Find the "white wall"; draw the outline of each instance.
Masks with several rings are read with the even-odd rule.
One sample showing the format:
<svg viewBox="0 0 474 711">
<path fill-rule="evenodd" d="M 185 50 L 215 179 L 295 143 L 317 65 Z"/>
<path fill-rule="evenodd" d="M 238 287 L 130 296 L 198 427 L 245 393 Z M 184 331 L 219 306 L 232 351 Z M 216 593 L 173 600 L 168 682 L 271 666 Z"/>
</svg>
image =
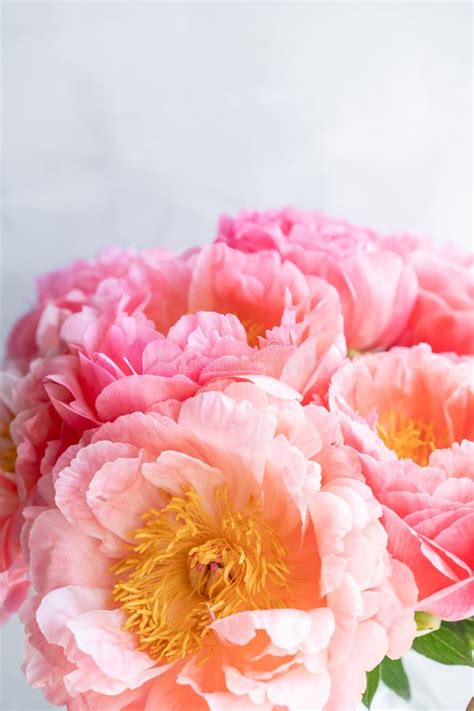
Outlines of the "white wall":
<svg viewBox="0 0 474 711">
<path fill-rule="evenodd" d="M 181 247 L 212 238 L 218 212 L 289 204 L 314 207 L 383 229 L 412 229 L 433 234 L 438 239 L 468 243 L 471 238 L 472 161 L 471 4 L 451 2 L 208 3 L 84 2 L 4 3 L 3 150 L 4 323 L 10 325 L 31 295 L 34 275 L 81 255 L 90 255 L 106 243 L 147 245 L 165 243 Z"/>
<path fill-rule="evenodd" d="M 90 256 L 107 243 L 185 247 L 212 238 L 218 213 L 249 207 L 261 208 L 289 204 L 320 209 L 386 230 L 414 229 L 470 247 L 472 236 L 472 133 L 471 3 L 443 2 L 212 3 L 88 2 L 15 2 L 3 4 L 3 222 L 2 322 L 6 329 L 31 300 L 34 275 L 80 256 Z M 13 622 L 1 639 L 2 683 L 0 698 L 1 711 L 46 708 L 37 695 L 27 690 L 17 669 L 21 652 L 17 626 Z M 459 711 L 470 687 L 467 675 L 454 685 L 450 674 L 431 673 L 438 699 L 448 683 L 445 709 Z"/>
</svg>

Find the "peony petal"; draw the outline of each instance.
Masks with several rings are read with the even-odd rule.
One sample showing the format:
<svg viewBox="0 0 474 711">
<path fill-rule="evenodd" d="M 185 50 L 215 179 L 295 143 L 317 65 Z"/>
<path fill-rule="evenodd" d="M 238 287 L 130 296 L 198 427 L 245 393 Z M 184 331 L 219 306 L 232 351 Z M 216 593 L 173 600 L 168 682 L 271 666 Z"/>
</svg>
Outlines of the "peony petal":
<svg viewBox="0 0 474 711">
<path fill-rule="evenodd" d="M 213 622 L 211 626 L 223 640 L 242 646 L 249 643 L 255 636 L 258 630 L 264 630 L 268 635 L 272 643 L 281 649 L 295 650 L 305 641 L 311 629 L 312 623 L 311 616 L 306 612 L 298 610 L 286 609 L 284 610 L 260 610 L 238 613 Z"/>
<path fill-rule="evenodd" d="M 43 594 L 55 589 L 70 585 L 110 588 L 114 583 L 114 577 L 110 570 L 111 560 L 100 551 L 100 542 L 74 529 L 59 511 L 51 509 L 40 514 L 33 523 L 29 537 L 30 545 L 30 572 L 32 583 L 37 591 Z"/>
<path fill-rule="evenodd" d="M 463 620 L 474 615 L 474 576 L 461 581 L 450 586 L 447 586 L 431 595 L 423 598 L 418 603 L 418 609 L 429 613 L 444 620 L 451 621 L 456 621 Z"/>
<path fill-rule="evenodd" d="M 184 403 L 179 416 L 179 424 L 190 431 L 198 438 L 205 449 L 209 460 L 225 471 L 232 471 L 237 466 L 252 472 L 257 482 L 262 482 L 264 464 L 276 426 L 276 420 L 271 414 L 255 411 L 247 401 L 238 404 L 221 393 L 207 392 L 188 400 Z"/>
<path fill-rule="evenodd" d="M 151 375 L 132 375 L 117 380 L 105 388 L 98 397 L 96 401 L 97 412 L 102 421 L 112 420 L 119 416 L 136 411 L 145 412 L 158 403 L 172 399 L 181 401 L 193 395 L 198 386 L 191 380 L 180 375 L 173 378 Z"/>
</svg>

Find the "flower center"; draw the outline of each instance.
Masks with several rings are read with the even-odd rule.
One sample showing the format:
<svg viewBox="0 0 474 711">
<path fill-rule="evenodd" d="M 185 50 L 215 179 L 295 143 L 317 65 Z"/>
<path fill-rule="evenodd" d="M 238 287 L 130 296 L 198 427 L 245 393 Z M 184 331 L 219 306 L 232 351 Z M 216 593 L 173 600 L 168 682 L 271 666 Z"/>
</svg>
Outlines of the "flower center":
<svg viewBox="0 0 474 711">
<path fill-rule="evenodd" d="M 287 552 L 271 528 L 263 519 L 258 504 L 250 498 L 243 511 L 231 510 L 226 486 L 216 488 L 212 508 L 208 510 L 194 490 L 188 490 L 181 496 L 173 496 L 161 511 L 152 509 L 143 516 L 144 526 L 133 533 L 137 543 L 131 546 L 132 553 L 113 568 L 121 578 L 113 589 L 113 598 L 129 616 L 124 627 L 135 633 L 140 643 L 139 650 L 145 650 L 154 659 L 169 662 L 196 652 L 203 646 L 210 625 L 214 620 L 248 609 L 266 609 L 286 606 L 282 595 L 287 597 L 289 569 L 284 562 Z"/>
<path fill-rule="evenodd" d="M 0 419 L 0 468 L 5 472 L 14 473 L 17 455 L 17 451 L 11 437 L 10 428 L 10 423 Z"/>
<path fill-rule="evenodd" d="M 434 431 L 434 424 L 426 421 L 422 418 L 408 418 L 389 410 L 377 423 L 378 434 L 386 445 L 396 453 L 399 459 L 411 459 L 421 466 L 428 466 L 430 454 L 439 447 Z"/>
<path fill-rule="evenodd" d="M 256 322 L 250 319 L 246 319 L 241 321 L 241 322 L 245 329 L 247 336 L 247 341 L 249 346 L 254 347 L 259 345 L 259 337 L 263 337 L 265 335 L 266 329 L 264 325 Z"/>
</svg>

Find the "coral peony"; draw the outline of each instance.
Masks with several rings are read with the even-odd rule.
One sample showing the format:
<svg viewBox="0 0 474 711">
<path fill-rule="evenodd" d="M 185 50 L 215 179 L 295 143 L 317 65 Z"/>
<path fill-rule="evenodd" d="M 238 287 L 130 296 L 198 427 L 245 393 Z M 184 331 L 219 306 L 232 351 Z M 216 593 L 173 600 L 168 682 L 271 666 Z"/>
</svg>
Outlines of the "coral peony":
<svg viewBox="0 0 474 711">
<path fill-rule="evenodd" d="M 335 290 L 321 280 L 313 277 L 305 277 L 299 269 L 289 262 L 284 262 L 275 250 L 246 255 L 221 243 L 204 248 L 197 259 L 193 272 L 188 305 L 189 313 L 208 311 L 236 315 L 244 328 L 249 348 L 245 352 L 240 345 L 233 363 L 229 358 L 221 360 L 206 369 L 205 378 L 228 368 L 235 374 L 253 373 L 275 377 L 298 391 L 308 399 L 313 395 L 324 398 L 330 376 L 343 360 L 346 352 L 339 302 Z"/>
<path fill-rule="evenodd" d="M 415 301 L 417 289 L 414 268 L 393 250 L 381 244 L 382 237 L 372 230 L 353 226 L 344 221 L 330 218 L 313 211 L 304 212 L 289 208 L 281 211 L 243 212 L 234 219 L 224 215 L 220 220 L 217 240 L 246 252 L 257 252 L 263 250 L 274 250 L 295 264 L 306 274 L 318 276 L 332 284 L 338 290 L 344 316 L 346 338 L 350 348 L 360 350 L 388 347 L 396 342 L 406 325 Z"/>
<path fill-rule="evenodd" d="M 70 710 L 155 708 L 227 710 L 287 708 L 291 711 L 354 708 L 366 684 L 366 675 L 386 654 L 396 659 L 409 648 L 414 634 L 413 608 L 417 590 L 409 569 L 386 553 L 386 535 L 378 519 L 382 512 L 368 487 L 359 480 L 358 461 L 344 445 L 334 417 L 318 405 L 300 406 L 278 382 L 267 379 L 267 392 L 250 383 L 217 382 L 181 405 L 175 420 L 156 413 L 126 415 L 89 433 L 81 447 L 73 447 L 61 457 L 54 472 L 55 506 L 28 509 L 24 538 L 35 594 L 22 611 L 27 633 L 25 668 L 29 683 L 41 689 L 52 703 L 67 705 Z"/>
<path fill-rule="evenodd" d="M 415 574 L 420 593 L 419 608 L 447 620 L 459 620 L 474 614 L 474 562 L 472 544 L 474 520 L 474 446 L 472 442 L 474 438 L 474 387 L 472 359 L 433 354 L 427 345 L 410 348 L 396 348 L 389 352 L 362 356 L 348 363 L 334 376 L 330 391 L 330 407 L 340 416 L 346 440 L 360 452 L 364 475 L 379 501 L 384 505 L 384 523 L 389 534 L 389 546 L 394 555 L 407 563 Z"/>
</svg>

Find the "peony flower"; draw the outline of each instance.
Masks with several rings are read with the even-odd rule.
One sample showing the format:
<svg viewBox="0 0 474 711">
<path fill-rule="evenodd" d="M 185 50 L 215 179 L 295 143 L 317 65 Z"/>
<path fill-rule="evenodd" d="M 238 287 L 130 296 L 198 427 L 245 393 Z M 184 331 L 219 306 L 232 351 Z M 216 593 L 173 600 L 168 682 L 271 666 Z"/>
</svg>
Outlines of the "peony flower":
<svg viewBox="0 0 474 711">
<path fill-rule="evenodd" d="M 410 647 L 414 633 L 413 609 L 417 593 L 410 570 L 387 554 L 385 533 L 379 521 L 381 510 L 368 487 L 359 478 L 358 462 L 344 445 L 334 417 L 314 404 L 304 408 L 277 382 L 266 379 L 266 390 L 244 382 L 218 381 L 182 404 L 174 420 L 154 412 L 127 414 L 90 432 L 80 447 L 73 447 L 60 458 L 54 473 L 55 504 L 28 509 L 24 538 L 35 594 L 24 606 L 22 614 L 27 634 L 25 669 L 29 684 L 40 689 L 50 701 L 76 711 L 93 708 L 110 709 L 155 708 L 231 710 L 287 708 L 291 711 L 354 709 L 366 684 L 366 672 L 388 655 L 396 659 Z"/>
<path fill-rule="evenodd" d="M 335 290 L 319 279 L 305 276 L 294 264 L 283 261 L 276 251 L 265 251 L 254 254 L 234 250 L 222 243 L 204 248 L 196 259 L 190 288 L 188 309 L 190 313 L 205 311 L 236 315 L 245 330 L 249 349 L 242 349 L 241 344 L 234 354 L 238 358 L 230 359 L 228 350 L 224 361 L 220 359 L 207 367 L 202 379 L 225 374 L 229 368 L 234 375 L 253 373 L 277 378 L 299 392 L 308 400 L 313 396 L 324 400 L 330 376 L 343 360 L 346 352 L 339 302 Z M 171 331 L 169 336 L 180 340 L 179 329 Z"/>
<path fill-rule="evenodd" d="M 348 363 L 334 376 L 330 391 L 330 408 L 340 416 L 346 441 L 361 453 L 364 474 L 376 497 L 384 506 L 384 523 L 389 535 L 389 548 L 394 555 L 408 564 L 415 575 L 420 593 L 419 609 L 447 620 L 458 620 L 474 615 L 474 564 L 472 545 L 474 518 L 474 416 L 473 359 L 433 354 L 427 345 L 410 348 L 396 348 L 389 352 L 362 356 Z"/>
<path fill-rule="evenodd" d="M 23 513 L 24 507 L 38 500 L 37 483 L 42 473 L 72 441 L 48 399 L 41 381 L 46 370 L 43 364 L 23 379 L 16 371 L 5 371 L 0 374 L 0 423 L 1 427 L 0 448 L 0 623 L 6 621 L 11 613 L 16 611 L 26 595 L 28 587 L 27 573 L 20 547 L 20 534 L 23 523 Z"/>
<path fill-rule="evenodd" d="M 67 267 L 41 277 L 38 281 L 38 305 L 18 321 L 9 337 L 8 346 L 8 357 L 27 369 L 30 360 L 39 356 L 51 356 L 63 352 L 63 345 L 60 338 L 60 330 L 66 318 L 72 313 L 80 312 L 84 305 L 96 308 L 100 311 L 107 310 L 113 304 L 130 314 L 141 308 L 160 330 L 166 332 L 186 309 L 187 295 L 190 278 L 190 266 L 186 258 L 177 256 L 166 250 L 154 249 L 138 253 L 131 249 L 110 248 L 101 252 L 95 260 L 78 260 Z"/>
<path fill-rule="evenodd" d="M 429 252 L 425 250 L 418 250 L 409 256 L 409 261 L 415 269 L 419 284 L 418 296 L 406 328 L 400 339 L 400 344 L 409 345 L 426 342 L 437 352 L 454 352 L 461 355 L 474 354 L 474 273 L 472 259 L 456 258 L 446 253 Z"/>
<path fill-rule="evenodd" d="M 223 216 L 219 224 L 217 241 L 246 252 L 258 252 L 264 250 L 275 250 L 285 259 L 297 265 L 303 273 L 324 278 L 337 289 L 342 305 L 346 338 L 350 349 L 363 350 L 387 347 L 395 343 L 406 326 L 416 298 L 417 286 L 414 268 L 391 248 L 383 247 L 382 236 L 371 230 L 353 226 L 344 221 L 330 218 L 313 211 L 304 212 L 289 208 L 280 211 L 244 212 L 234 218 Z"/>
</svg>

